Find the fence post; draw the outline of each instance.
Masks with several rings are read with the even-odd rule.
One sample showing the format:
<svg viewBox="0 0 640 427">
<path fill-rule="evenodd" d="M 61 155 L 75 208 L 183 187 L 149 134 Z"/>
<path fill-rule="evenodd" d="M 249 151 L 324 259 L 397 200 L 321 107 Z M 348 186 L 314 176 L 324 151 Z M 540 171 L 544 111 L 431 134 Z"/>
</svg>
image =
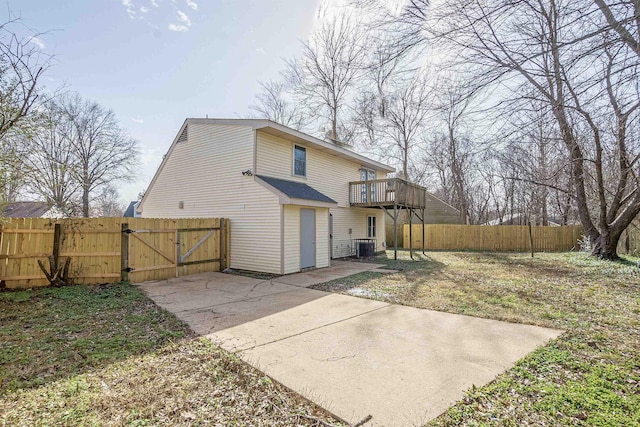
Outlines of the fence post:
<svg viewBox="0 0 640 427">
<path fill-rule="evenodd" d="M 227 244 L 228 234 L 228 227 L 226 218 L 220 218 L 220 237 L 219 241 L 220 249 L 220 272 L 228 268 Z"/>
<path fill-rule="evenodd" d="M 122 223 L 121 226 L 121 281 L 128 281 L 129 277 L 128 272 L 129 242 L 129 235 L 127 232 L 129 225 L 128 223 Z"/>
<path fill-rule="evenodd" d="M 179 222 L 176 225 L 176 229 L 174 233 L 174 237 L 176 248 L 176 266 L 175 277 L 179 277 L 179 269 L 180 269 L 179 265 L 181 262 L 181 245 L 180 241 Z"/>
<path fill-rule="evenodd" d="M 531 220 L 529 218 L 528 224 L 528 228 L 530 245 L 531 256 L 533 259 L 534 255 L 534 241 L 533 237 Z"/>
</svg>

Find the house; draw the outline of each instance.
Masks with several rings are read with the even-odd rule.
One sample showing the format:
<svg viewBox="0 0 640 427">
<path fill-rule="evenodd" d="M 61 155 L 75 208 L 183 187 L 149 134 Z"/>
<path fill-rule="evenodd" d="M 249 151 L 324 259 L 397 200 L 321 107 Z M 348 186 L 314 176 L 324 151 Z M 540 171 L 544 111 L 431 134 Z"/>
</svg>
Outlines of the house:
<svg viewBox="0 0 640 427">
<path fill-rule="evenodd" d="M 528 225 L 530 221 L 535 225 L 539 226 L 543 225 L 542 219 L 537 216 L 533 215 L 529 215 L 524 213 L 514 213 L 503 219 L 497 218 L 489 221 L 484 224 L 487 225 Z M 563 225 L 563 221 L 559 218 L 547 217 L 547 226 L 559 226 Z"/>
<path fill-rule="evenodd" d="M 465 222 L 459 210 L 426 190 L 425 211 L 424 224 L 464 224 Z M 398 216 L 395 227 L 398 239 L 398 247 L 404 247 L 404 225 L 409 224 L 409 217 L 406 210 L 403 210 Z M 394 225 L 393 221 L 387 221 L 386 226 L 386 238 L 388 242 L 392 242 L 394 233 Z M 416 219 L 412 219 L 414 224 Z"/>
<path fill-rule="evenodd" d="M 417 200 L 422 188 L 398 179 L 385 179 L 394 169 L 335 144 L 321 140 L 267 120 L 249 119 L 212 119 L 190 118 L 184 122 L 136 210 L 144 217 L 172 218 L 183 217 L 225 217 L 230 219 L 230 268 L 281 274 L 293 273 L 305 268 L 330 266 L 330 259 L 353 255 L 358 248 L 368 248 L 372 251 L 385 251 L 385 210 L 399 201 Z"/>
<path fill-rule="evenodd" d="M 0 205 L 0 217 L 19 218 L 58 218 L 63 216 L 61 212 L 44 202 L 32 201 L 20 201 L 16 202 L 10 202 Z"/>
<path fill-rule="evenodd" d="M 140 203 L 141 202 L 137 200 L 135 201 L 131 201 L 127 208 L 126 209 L 123 214 L 123 217 L 140 217 L 140 213 L 137 210 L 138 207 Z"/>
</svg>

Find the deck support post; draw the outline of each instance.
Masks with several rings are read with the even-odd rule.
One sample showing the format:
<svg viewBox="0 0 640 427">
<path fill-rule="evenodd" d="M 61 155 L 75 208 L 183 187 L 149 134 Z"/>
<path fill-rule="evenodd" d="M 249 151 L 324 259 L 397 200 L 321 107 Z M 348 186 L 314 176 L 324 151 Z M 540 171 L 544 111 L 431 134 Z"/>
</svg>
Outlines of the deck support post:
<svg viewBox="0 0 640 427">
<path fill-rule="evenodd" d="M 425 239 L 426 241 L 425 220 L 425 209 L 423 206 L 422 213 L 422 251 L 423 255 L 427 255 L 425 253 L 425 248 L 426 244 Z"/>
<path fill-rule="evenodd" d="M 394 204 L 394 213 L 393 217 L 394 223 L 394 260 L 397 260 L 397 254 L 398 238 L 397 233 L 398 235 L 397 224 L 398 212 L 397 208 L 397 204 Z"/>
<path fill-rule="evenodd" d="M 394 259 L 397 260 L 398 240 L 398 219 L 404 208 L 409 216 L 409 243 L 410 257 L 414 260 L 413 247 L 413 214 L 423 223 L 422 252 L 426 256 L 426 232 L 425 228 L 426 214 L 427 192 L 425 188 L 402 179 L 395 178 L 358 181 L 349 182 L 349 203 L 351 207 L 374 208 L 381 208 L 393 220 L 394 232 L 393 236 L 394 252 Z M 401 231 L 404 236 L 404 226 Z M 407 248 L 405 242 L 402 248 Z M 390 211 L 393 206 L 393 215 Z"/>
<path fill-rule="evenodd" d="M 386 207 L 383 206 L 381 207 L 384 211 L 393 221 L 393 226 L 394 252 L 394 260 L 397 260 L 398 233 L 397 231 L 398 205 L 394 204 L 393 209 L 394 207 L 393 214 L 393 215 L 388 211 Z"/>
<path fill-rule="evenodd" d="M 407 208 L 407 209 L 409 216 L 409 227 L 410 225 L 409 232 L 409 240 L 410 254 L 410 258 L 413 259 L 413 249 L 412 242 L 413 244 L 412 237 L 412 224 L 413 208 Z"/>
</svg>

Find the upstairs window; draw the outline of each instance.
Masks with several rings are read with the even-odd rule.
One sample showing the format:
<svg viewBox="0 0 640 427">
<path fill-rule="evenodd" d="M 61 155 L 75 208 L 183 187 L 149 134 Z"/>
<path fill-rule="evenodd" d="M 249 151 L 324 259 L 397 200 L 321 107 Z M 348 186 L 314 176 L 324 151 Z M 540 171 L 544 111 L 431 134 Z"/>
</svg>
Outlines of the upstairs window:
<svg viewBox="0 0 640 427">
<path fill-rule="evenodd" d="M 294 150 L 293 171 L 296 176 L 306 177 L 306 149 L 303 147 L 295 145 Z"/>
</svg>

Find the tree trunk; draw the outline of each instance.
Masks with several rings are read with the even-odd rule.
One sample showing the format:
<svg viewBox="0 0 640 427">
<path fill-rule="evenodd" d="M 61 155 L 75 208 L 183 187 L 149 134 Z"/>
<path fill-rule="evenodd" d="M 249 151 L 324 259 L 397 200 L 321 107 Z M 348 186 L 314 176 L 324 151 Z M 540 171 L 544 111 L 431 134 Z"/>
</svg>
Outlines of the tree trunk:
<svg viewBox="0 0 640 427">
<path fill-rule="evenodd" d="M 538 189 L 543 193 L 540 195 L 541 211 L 541 226 L 549 226 L 548 206 L 547 208 L 549 188 L 545 185 Z M 539 144 L 540 164 L 540 177 L 543 181 L 547 179 L 547 166 L 546 143 L 543 139 L 543 137 L 541 134 L 541 140 Z"/>
<path fill-rule="evenodd" d="M 403 169 L 404 179 L 407 180 L 409 179 L 408 174 L 408 144 L 406 140 L 404 141 L 403 154 L 402 167 Z"/>
<path fill-rule="evenodd" d="M 617 247 L 622 231 L 608 231 L 600 234 L 595 240 L 591 254 L 605 260 L 616 260 L 620 259 L 617 253 Z"/>
<path fill-rule="evenodd" d="M 87 188 L 83 188 L 82 199 L 82 211 L 83 217 L 89 217 L 89 189 Z"/>
<path fill-rule="evenodd" d="M 332 107 L 332 111 L 331 126 L 332 126 L 331 131 L 331 139 L 332 137 L 334 143 L 338 142 L 337 127 L 337 107 L 333 106 L 335 107 Z"/>
</svg>

